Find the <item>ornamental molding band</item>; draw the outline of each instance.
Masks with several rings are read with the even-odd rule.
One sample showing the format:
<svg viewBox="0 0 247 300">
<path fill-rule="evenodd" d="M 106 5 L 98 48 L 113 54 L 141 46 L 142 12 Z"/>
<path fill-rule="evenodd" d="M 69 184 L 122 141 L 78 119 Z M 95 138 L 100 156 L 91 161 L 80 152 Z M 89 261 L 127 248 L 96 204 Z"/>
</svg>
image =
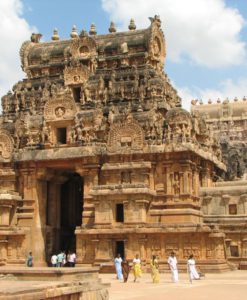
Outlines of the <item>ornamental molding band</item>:
<svg viewBox="0 0 247 300">
<path fill-rule="evenodd" d="M 13 150 L 14 148 L 13 140 L 12 139 L 8 132 L 2 129 L 0 129 L 0 161 L 4 160 L 8 160 L 11 159 Z"/>
<path fill-rule="evenodd" d="M 75 85 L 82 84 L 86 81 L 87 81 L 89 74 L 89 70 L 86 66 L 82 65 L 77 65 L 79 66 L 65 66 L 64 73 L 64 80 L 66 85 Z"/>
<path fill-rule="evenodd" d="M 72 97 L 68 92 L 66 95 L 62 94 L 60 94 L 54 97 L 50 98 L 47 102 L 44 107 L 44 118 L 46 122 L 55 122 L 61 120 L 73 120 L 76 113 L 76 106 L 74 101 Z"/>
<path fill-rule="evenodd" d="M 133 119 L 130 115 L 127 118 L 126 122 L 119 122 L 112 125 L 109 134 L 107 146 L 108 151 L 113 153 L 120 152 L 120 153 L 125 152 L 130 150 L 135 151 L 139 151 L 143 149 L 144 143 L 144 135 L 143 131 L 138 122 Z"/>
</svg>

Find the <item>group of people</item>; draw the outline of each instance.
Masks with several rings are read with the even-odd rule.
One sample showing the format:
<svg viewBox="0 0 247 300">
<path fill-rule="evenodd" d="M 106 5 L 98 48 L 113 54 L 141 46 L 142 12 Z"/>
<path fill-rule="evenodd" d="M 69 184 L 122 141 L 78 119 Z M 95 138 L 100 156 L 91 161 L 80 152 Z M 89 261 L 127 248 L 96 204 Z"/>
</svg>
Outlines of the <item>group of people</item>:
<svg viewBox="0 0 247 300">
<path fill-rule="evenodd" d="M 117 279 L 122 280 L 125 282 L 127 282 L 128 278 L 131 268 L 126 258 L 122 259 L 120 254 L 118 254 L 114 261 L 117 275 Z M 135 258 L 133 260 L 133 268 L 134 282 L 136 282 L 138 278 L 139 278 L 142 276 L 141 263 L 138 253 Z"/>
<path fill-rule="evenodd" d="M 64 251 L 60 251 L 59 254 L 53 254 L 51 258 L 51 263 L 52 267 L 65 267 L 63 266 L 70 267 L 75 267 L 76 261 L 76 255 L 73 251 L 69 251 L 67 255 L 66 255 Z M 29 252 L 27 256 L 26 263 L 27 267 L 33 267 L 33 259 L 32 252 Z"/>
<path fill-rule="evenodd" d="M 117 279 L 127 282 L 128 278 L 131 268 L 127 260 L 126 259 L 122 259 L 120 254 L 118 254 L 114 261 L 117 275 Z M 167 262 L 171 272 L 172 276 L 172 281 L 176 283 L 179 281 L 178 271 L 177 264 L 177 259 L 174 252 L 171 252 L 168 258 Z M 200 279 L 200 275 L 197 271 L 193 254 L 191 254 L 187 261 L 187 270 L 189 275 L 189 279 L 192 284 L 193 279 L 194 280 Z M 160 280 L 159 263 L 157 258 L 154 254 L 150 262 L 151 275 L 153 283 L 159 283 Z M 133 260 L 133 265 L 132 269 L 134 277 L 134 282 L 136 282 L 138 278 L 142 277 L 141 263 L 141 259 L 137 253 L 136 256 Z"/>
<path fill-rule="evenodd" d="M 60 253 L 56 255 L 57 254 L 53 254 L 51 258 L 51 263 L 52 267 L 65 267 L 63 266 L 70 267 L 75 267 L 76 259 L 76 254 L 74 252 L 70 251 L 68 252 L 67 257 L 64 251 L 60 251 Z"/>
</svg>

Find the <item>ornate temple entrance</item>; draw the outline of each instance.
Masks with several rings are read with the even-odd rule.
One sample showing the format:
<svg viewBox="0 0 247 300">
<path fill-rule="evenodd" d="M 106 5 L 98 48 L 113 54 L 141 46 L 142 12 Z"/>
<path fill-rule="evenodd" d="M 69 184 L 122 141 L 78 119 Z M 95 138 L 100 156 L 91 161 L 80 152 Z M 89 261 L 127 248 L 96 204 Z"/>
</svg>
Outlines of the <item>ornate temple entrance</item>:
<svg viewBox="0 0 247 300">
<path fill-rule="evenodd" d="M 82 222 L 83 200 L 83 179 L 79 174 L 71 172 L 62 172 L 58 175 L 56 171 L 56 180 L 49 181 L 47 187 L 47 201 L 46 218 L 47 222 L 46 231 L 46 259 L 49 264 L 52 253 L 57 253 L 61 250 L 67 252 L 70 250 L 76 251 L 76 245 L 75 232 L 76 226 L 81 226 Z"/>
</svg>

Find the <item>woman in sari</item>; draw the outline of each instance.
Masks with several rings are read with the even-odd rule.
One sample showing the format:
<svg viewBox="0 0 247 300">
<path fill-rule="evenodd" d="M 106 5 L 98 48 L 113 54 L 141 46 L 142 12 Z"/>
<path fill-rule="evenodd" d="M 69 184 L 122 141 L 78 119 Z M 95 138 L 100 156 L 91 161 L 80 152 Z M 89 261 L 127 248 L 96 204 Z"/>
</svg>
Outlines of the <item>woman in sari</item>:
<svg viewBox="0 0 247 300">
<path fill-rule="evenodd" d="M 142 276 L 141 265 L 141 261 L 138 254 L 136 254 L 136 256 L 133 261 L 133 270 L 134 278 L 134 282 L 136 282 L 137 278 L 141 277 Z"/>
<path fill-rule="evenodd" d="M 126 283 L 128 279 L 130 268 L 129 264 L 126 258 L 124 258 L 121 264 L 122 268 L 123 277 L 124 281 L 124 283 Z"/>
<path fill-rule="evenodd" d="M 150 263 L 151 271 L 151 278 L 152 276 L 153 283 L 159 283 L 160 279 L 159 268 L 158 261 L 155 255 L 154 256 L 153 254 L 152 259 Z"/>
<path fill-rule="evenodd" d="M 115 265 L 115 267 L 117 275 L 117 279 L 122 280 L 123 278 L 121 263 L 122 263 L 122 259 L 120 254 L 118 254 L 114 261 Z"/>
</svg>

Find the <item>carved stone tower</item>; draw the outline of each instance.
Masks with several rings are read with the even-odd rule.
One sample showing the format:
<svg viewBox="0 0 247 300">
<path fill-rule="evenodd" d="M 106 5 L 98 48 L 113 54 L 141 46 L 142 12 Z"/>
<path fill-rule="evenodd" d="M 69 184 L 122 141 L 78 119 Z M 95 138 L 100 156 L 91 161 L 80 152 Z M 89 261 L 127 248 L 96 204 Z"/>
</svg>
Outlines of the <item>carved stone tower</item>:
<svg viewBox="0 0 247 300">
<path fill-rule="evenodd" d="M 60 250 L 76 249 L 79 264 L 100 264 L 104 267 L 111 266 L 113 258 L 118 252 L 130 259 L 139 252 L 144 263 L 154 254 L 160 255 L 162 265 L 171 250 L 176 251 L 182 263 L 192 252 L 204 267 L 218 270 L 226 268 L 224 248 L 224 234 L 204 224 L 198 187 L 211 187 L 216 174 L 225 170 L 225 166 L 221 161 L 221 153 L 218 143 L 212 137 L 204 120 L 181 108 L 181 101 L 164 71 L 165 53 L 165 41 L 159 17 L 155 15 L 147 29 L 137 30 L 133 19 L 127 32 L 117 32 L 113 22 L 109 28 L 110 34 L 98 35 L 94 24 L 88 34 L 85 30 L 78 34 L 74 25 L 71 34 L 71 39 L 60 41 L 56 30 L 51 42 L 39 43 L 40 34 L 33 34 L 30 41 L 24 42 L 20 51 L 22 67 L 28 77 L 15 85 L 12 91 L 2 98 L 3 112 L 0 131 L 1 189 L 0 201 L 1 227 L 7 229 L 0 232 L 0 244 L 3 264 L 21 263 L 27 250 L 32 250 L 37 265 L 48 262 L 52 253 Z"/>
</svg>

